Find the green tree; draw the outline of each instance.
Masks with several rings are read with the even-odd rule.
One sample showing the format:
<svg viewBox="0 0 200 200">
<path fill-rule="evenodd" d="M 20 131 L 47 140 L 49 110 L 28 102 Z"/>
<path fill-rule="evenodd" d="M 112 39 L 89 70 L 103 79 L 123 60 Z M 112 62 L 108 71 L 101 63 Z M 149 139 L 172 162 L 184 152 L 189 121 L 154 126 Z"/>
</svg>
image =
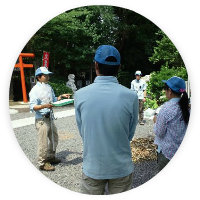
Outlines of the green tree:
<svg viewBox="0 0 200 200">
<path fill-rule="evenodd" d="M 163 31 L 159 31 L 156 33 L 161 39 L 156 41 L 157 45 L 157 46 L 154 47 L 154 51 L 153 55 L 149 59 L 153 64 L 158 63 L 162 66 L 162 65 L 167 66 L 181 67 L 185 67 L 184 63 L 181 57 L 181 56 L 175 46 L 171 41 L 164 33 Z"/>
<path fill-rule="evenodd" d="M 67 11 L 53 18 L 37 31 L 24 48 L 22 52 L 32 52 L 36 54 L 35 60 L 41 60 L 42 52 L 46 51 L 50 52 L 50 68 L 54 73 L 55 75 L 65 77 L 70 73 L 76 73 L 88 70 L 93 64 L 93 59 L 96 48 L 100 45 L 105 44 L 109 44 L 115 46 L 120 52 L 122 60 L 123 69 L 123 73 L 120 74 L 120 83 L 130 88 L 130 83 L 134 76 L 134 72 L 139 69 L 145 74 L 149 74 L 151 71 L 160 69 L 160 65 L 155 65 L 149 61 L 149 57 L 153 54 L 153 50 L 158 36 L 154 33 L 158 32 L 159 28 L 146 18 L 130 10 L 118 7 L 108 6 L 86 6 Z"/>
<path fill-rule="evenodd" d="M 161 81 L 163 80 L 167 80 L 172 77 L 175 76 L 177 76 L 184 79 L 186 82 L 188 79 L 187 71 L 185 67 L 181 67 L 177 68 L 173 67 L 170 68 L 166 66 L 162 66 L 160 71 L 155 71 L 151 73 L 150 81 L 148 82 L 147 93 L 147 94 L 149 98 L 157 101 L 158 105 L 162 104 L 167 99 L 161 97 L 165 96 L 164 90 L 164 83 Z"/>
</svg>

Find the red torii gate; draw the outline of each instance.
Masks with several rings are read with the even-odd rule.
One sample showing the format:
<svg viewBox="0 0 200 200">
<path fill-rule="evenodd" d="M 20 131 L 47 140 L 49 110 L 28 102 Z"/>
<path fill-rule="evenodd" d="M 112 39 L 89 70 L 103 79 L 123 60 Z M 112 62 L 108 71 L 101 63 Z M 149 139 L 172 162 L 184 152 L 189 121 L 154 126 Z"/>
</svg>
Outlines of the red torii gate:
<svg viewBox="0 0 200 200">
<path fill-rule="evenodd" d="M 33 64 L 24 64 L 23 61 L 23 57 L 32 57 L 36 56 L 32 53 L 20 53 L 19 58 L 19 63 L 15 64 L 15 68 L 16 67 L 20 68 L 21 81 L 22 87 L 23 98 L 23 102 L 27 103 L 28 102 L 27 97 L 26 89 L 25 80 L 24 72 L 24 68 L 33 68 Z"/>
</svg>

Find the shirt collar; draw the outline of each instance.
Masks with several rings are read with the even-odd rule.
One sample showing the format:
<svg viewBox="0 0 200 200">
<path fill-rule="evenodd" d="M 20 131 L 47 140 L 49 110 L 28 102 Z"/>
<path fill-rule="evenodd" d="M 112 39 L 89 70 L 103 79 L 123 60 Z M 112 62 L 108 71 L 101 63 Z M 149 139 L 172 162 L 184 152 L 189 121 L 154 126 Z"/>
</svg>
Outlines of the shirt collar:
<svg viewBox="0 0 200 200">
<path fill-rule="evenodd" d="M 142 79 L 137 80 L 136 78 L 135 80 L 138 84 L 141 80 Z"/>
<path fill-rule="evenodd" d="M 172 102 L 177 102 L 181 99 L 179 98 L 173 98 L 168 101 Z"/>
<path fill-rule="evenodd" d="M 40 82 L 38 80 L 36 85 L 41 86 L 43 84 Z M 49 85 L 48 82 L 47 84 Z"/>
<path fill-rule="evenodd" d="M 38 80 L 36 85 L 41 86 L 41 84 Z"/>
<path fill-rule="evenodd" d="M 112 76 L 97 76 L 94 81 L 94 83 L 108 83 L 109 82 L 118 83 L 118 81 L 116 77 Z"/>
</svg>

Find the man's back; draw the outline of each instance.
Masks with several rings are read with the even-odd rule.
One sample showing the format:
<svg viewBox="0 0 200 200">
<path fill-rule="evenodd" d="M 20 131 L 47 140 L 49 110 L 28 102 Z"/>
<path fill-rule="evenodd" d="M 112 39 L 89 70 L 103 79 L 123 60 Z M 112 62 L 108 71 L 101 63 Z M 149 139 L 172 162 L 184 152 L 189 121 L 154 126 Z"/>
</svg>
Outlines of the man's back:
<svg viewBox="0 0 200 200">
<path fill-rule="evenodd" d="M 133 164 L 131 158 L 130 142 L 134 134 L 138 118 L 138 99 L 136 93 L 120 85 L 115 77 L 111 76 L 98 76 L 94 83 L 76 92 L 75 99 L 75 104 L 77 124 L 83 141 L 84 150 L 83 155 L 83 171 L 85 175 L 95 179 L 112 179 L 126 176 L 133 172 Z"/>
</svg>

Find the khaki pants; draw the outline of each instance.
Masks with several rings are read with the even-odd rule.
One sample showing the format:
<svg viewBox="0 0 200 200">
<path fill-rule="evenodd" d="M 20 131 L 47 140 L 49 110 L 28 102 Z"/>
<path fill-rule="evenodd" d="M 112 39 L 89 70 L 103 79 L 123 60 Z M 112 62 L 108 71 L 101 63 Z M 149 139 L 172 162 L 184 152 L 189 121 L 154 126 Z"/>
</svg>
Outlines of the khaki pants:
<svg viewBox="0 0 200 200">
<path fill-rule="evenodd" d="M 139 122 L 142 122 L 143 120 L 144 112 L 143 114 L 144 110 L 144 104 L 143 99 L 139 99 Z"/>
<path fill-rule="evenodd" d="M 53 158 L 55 155 L 55 151 L 53 151 L 52 137 L 51 126 L 51 122 L 50 118 L 45 118 L 45 117 L 41 119 L 36 119 L 35 125 L 38 132 L 38 136 L 37 134 L 38 140 L 38 152 L 37 150 L 38 162 L 39 166 L 42 166 L 47 160 L 47 158 Z M 57 129 L 54 123 L 53 121 L 54 144 L 56 149 L 58 143 L 58 136 Z M 48 138 L 49 140 L 49 145 L 48 142 Z"/>
<path fill-rule="evenodd" d="M 86 194 L 99 195 L 103 195 L 105 191 L 105 187 L 107 182 L 108 184 L 108 188 L 109 194 L 115 194 L 127 191 L 131 189 L 132 187 L 133 177 L 133 173 L 125 177 L 114 179 L 109 179 L 99 180 L 88 177 L 83 173 L 82 174 L 82 193 Z"/>
</svg>

